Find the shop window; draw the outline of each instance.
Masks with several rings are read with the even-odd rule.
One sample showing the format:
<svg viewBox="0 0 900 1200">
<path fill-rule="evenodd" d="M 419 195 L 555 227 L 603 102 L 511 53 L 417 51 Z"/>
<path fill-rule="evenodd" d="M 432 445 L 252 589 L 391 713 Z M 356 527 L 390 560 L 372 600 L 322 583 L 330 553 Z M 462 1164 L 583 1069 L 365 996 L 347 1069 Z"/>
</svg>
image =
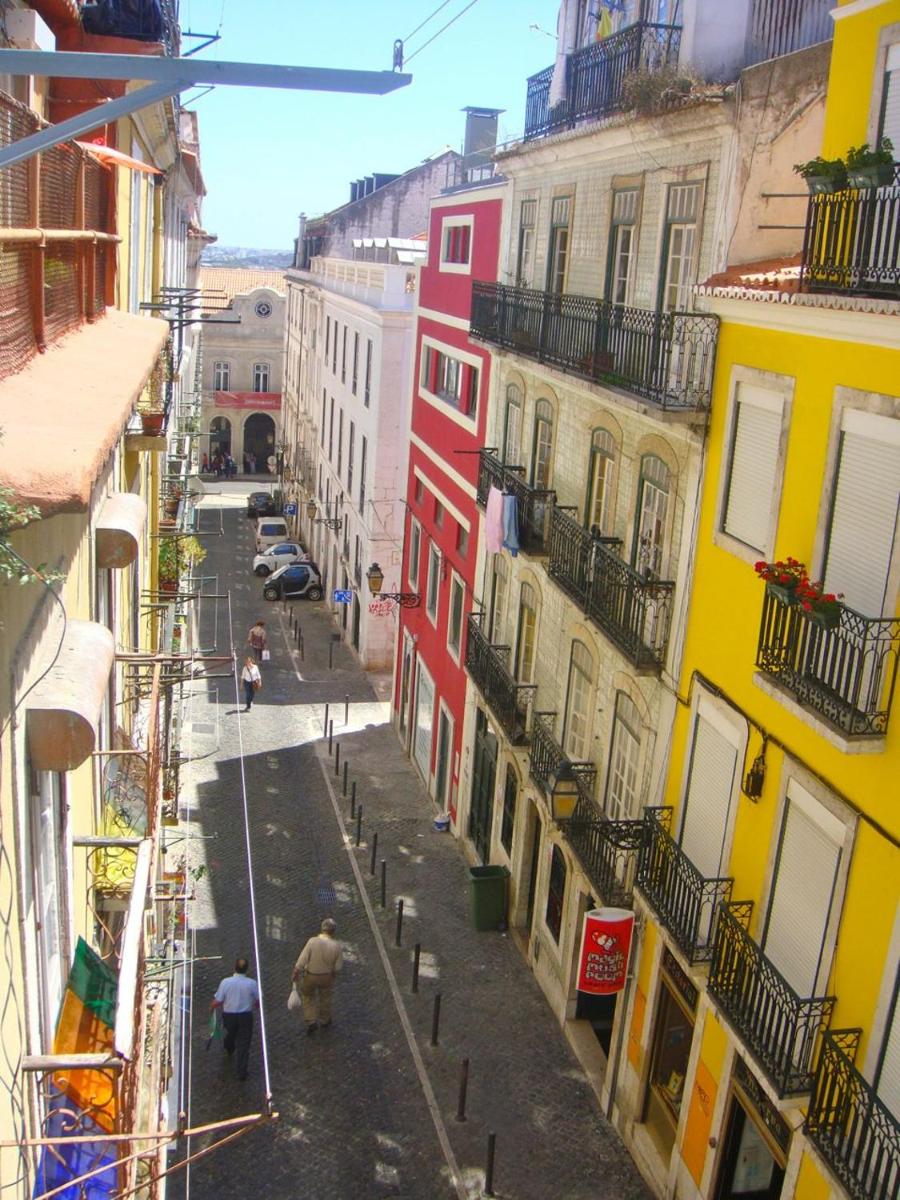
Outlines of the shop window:
<svg viewBox="0 0 900 1200">
<path fill-rule="evenodd" d="M 715 1200 L 777 1200 L 781 1195 L 787 1157 L 790 1145 L 790 1128 L 765 1093 L 761 1086 L 741 1059 L 737 1057 L 729 1098 L 719 1173 L 714 1193 Z"/>
<path fill-rule="evenodd" d="M 684 1094 L 684 1084 L 692 1042 L 697 999 L 697 992 L 670 953 L 665 951 L 663 958 L 652 1046 L 651 1065 L 645 1107 L 645 1123 L 654 1140 L 668 1159 L 673 1147 Z"/>
</svg>

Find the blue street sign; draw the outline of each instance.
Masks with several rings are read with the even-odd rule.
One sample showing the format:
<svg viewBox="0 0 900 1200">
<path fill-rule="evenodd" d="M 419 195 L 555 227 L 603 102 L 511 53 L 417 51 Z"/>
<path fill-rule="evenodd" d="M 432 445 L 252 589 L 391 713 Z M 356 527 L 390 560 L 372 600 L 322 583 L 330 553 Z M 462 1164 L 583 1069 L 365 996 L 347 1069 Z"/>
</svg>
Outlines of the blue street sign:
<svg viewBox="0 0 900 1200">
<path fill-rule="evenodd" d="M 285 515 L 290 516 L 296 515 L 297 511 L 297 507 L 296 503 L 286 503 L 283 507 L 283 511 Z"/>
<path fill-rule="evenodd" d="M 343 590 L 335 589 L 333 593 L 333 599 L 335 603 L 348 605 L 352 603 L 352 590 Z"/>
</svg>

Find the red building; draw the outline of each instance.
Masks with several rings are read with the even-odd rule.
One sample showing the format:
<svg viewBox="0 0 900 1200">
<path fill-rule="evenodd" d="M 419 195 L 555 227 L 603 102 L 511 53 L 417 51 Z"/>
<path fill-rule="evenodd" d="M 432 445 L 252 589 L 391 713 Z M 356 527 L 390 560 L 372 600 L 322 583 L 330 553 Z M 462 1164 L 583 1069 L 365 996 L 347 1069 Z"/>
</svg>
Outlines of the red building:
<svg viewBox="0 0 900 1200">
<path fill-rule="evenodd" d="M 490 382 L 490 354 L 468 338 L 472 280 L 496 281 L 497 276 L 504 181 L 490 174 L 490 162 L 466 173 L 487 177 L 448 190 L 431 203 L 427 263 L 421 270 L 415 333 L 407 499 L 401 587 L 421 598 L 418 607 L 401 607 L 394 693 L 394 716 L 401 739 L 441 810 L 456 811 L 466 689 L 465 657 L 467 616 L 472 610 L 477 555 L 478 517 L 475 501 L 479 450 L 484 444 Z"/>
</svg>

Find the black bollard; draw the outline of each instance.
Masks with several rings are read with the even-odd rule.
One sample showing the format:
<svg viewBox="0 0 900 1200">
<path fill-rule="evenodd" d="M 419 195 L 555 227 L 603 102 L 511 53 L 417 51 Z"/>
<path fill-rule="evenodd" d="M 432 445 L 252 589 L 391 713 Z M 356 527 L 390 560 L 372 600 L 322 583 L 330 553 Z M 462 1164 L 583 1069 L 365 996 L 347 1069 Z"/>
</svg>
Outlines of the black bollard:
<svg viewBox="0 0 900 1200">
<path fill-rule="evenodd" d="M 375 874 L 375 868 L 377 851 L 378 837 L 377 830 L 373 834 L 371 850 L 370 865 L 370 873 L 373 877 Z"/>
<path fill-rule="evenodd" d="M 340 743 L 336 743 L 335 748 L 335 774 L 337 777 L 340 773 Z"/>
<path fill-rule="evenodd" d="M 431 1046 L 438 1046 L 438 1040 L 441 1004 L 441 993 L 436 993 L 434 999 L 431 1038 Z"/>
<path fill-rule="evenodd" d="M 351 820 L 355 820 L 356 806 L 356 782 L 354 779 L 351 789 L 351 807 L 350 814 Z"/>
<path fill-rule="evenodd" d="M 333 732 L 333 721 L 329 721 L 328 728 L 328 751 L 330 756 L 332 752 Z"/>
<path fill-rule="evenodd" d="M 345 759 L 343 767 L 343 772 L 342 795 L 346 799 L 348 783 L 348 763 Z"/>
<path fill-rule="evenodd" d="M 360 804 L 357 809 L 356 847 L 359 848 L 361 841 L 361 831 L 363 808 L 361 804 Z"/>
<path fill-rule="evenodd" d="M 461 1065 L 458 1102 L 456 1118 L 458 1122 L 466 1122 L 466 1106 L 467 1090 L 469 1070 L 469 1058 L 463 1058 Z"/>
<path fill-rule="evenodd" d="M 418 984 L 421 944 L 416 942 L 414 949 L 413 968 L 411 990 L 413 994 L 418 993 Z"/>
<path fill-rule="evenodd" d="M 494 1196 L 493 1184 L 496 1137 L 496 1132 L 489 1132 L 488 1136 L 484 1194 L 486 1196 Z"/>
<path fill-rule="evenodd" d="M 324 713 L 323 734 L 328 732 L 329 705 L 330 704 L 326 703 Z"/>
<path fill-rule="evenodd" d="M 395 946 L 400 947 L 402 943 L 402 928 L 404 901 L 401 897 L 398 901 L 395 940 Z"/>
<path fill-rule="evenodd" d="M 300 655 L 301 661 L 305 661 L 305 646 L 304 641 L 302 635 L 299 639 L 299 645 Z"/>
<path fill-rule="evenodd" d="M 386 860 L 381 860 L 381 884 L 380 905 L 383 910 L 386 906 Z"/>
<path fill-rule="evenodd" d="M 345 727 L 349 722 L 349 694 L 345 694 L 345 706 L 344 721 Z"/>
<path fill-rule="evenodd" d="M 329 670 L 333 670 L 333 658 L 334 642 L 329 640 L 329 657 L 328 666 Z"/>
</svg>

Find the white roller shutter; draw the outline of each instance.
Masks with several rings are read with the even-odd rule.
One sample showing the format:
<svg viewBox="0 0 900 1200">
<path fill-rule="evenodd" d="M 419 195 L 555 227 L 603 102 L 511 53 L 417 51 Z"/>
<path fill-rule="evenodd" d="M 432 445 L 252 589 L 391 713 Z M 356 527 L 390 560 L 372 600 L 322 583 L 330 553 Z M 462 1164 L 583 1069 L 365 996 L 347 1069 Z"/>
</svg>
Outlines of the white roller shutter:
<svg viewBox="0 0 900 1200">
<path fill-rule="evenodd" d="M 831 912 L 836 901 L 835 890 L 843 837 L 843 826 L 792 780 L 789 784 L 775 883 L 771 894 L 764 948 L 766 955 L 802 999 L 812 997 L 824 987 L 830 963 L 822 950 Z"/>
<path fill-rule="evenodd" d="M 884 1053 L 877 1091 L 878 1096 L 896 1118 L 900 1121 L 900 1001 L 895 1007 L 891 1026 L 886 1035 Z"/>
<path fill-rule="evenodd" d="M 889 47 L 887 57 L 884 87 L 883 113 L 881 135 L 891 140 L 895 149 L 895 158 L 900 152 L 900 42 Z"/>
<path fill-rule="evenodd" d="M 883 614 L 886 601 L 886 587 L 894 546 L 900 497 L 900 421 L 862 414 L 852 410 L 844 415 L 825 569 L 825 582 L 828 590 L 844 594 L 846 604 L 866 616 L 877 617 Z"/>
<path fill-rule="evenodd" d="M 734 429 L 729 482 L 723 525 L 724 531 L 756 550 L 764 551 L 770 538 L 772 505 L 779 493 L 778 462 L 782 415 L 782 397 L 755 386 L 741 385 L 735 406 Z"/>
<path fill-rule="evenodd" d="M 737 747 L 708 719 L 698 712 L 695 723 L 693 745 L 681 834 L 681 848 L 700 873 L 708 879 L 720 876 L 737 760 Z"/>
</svg>

